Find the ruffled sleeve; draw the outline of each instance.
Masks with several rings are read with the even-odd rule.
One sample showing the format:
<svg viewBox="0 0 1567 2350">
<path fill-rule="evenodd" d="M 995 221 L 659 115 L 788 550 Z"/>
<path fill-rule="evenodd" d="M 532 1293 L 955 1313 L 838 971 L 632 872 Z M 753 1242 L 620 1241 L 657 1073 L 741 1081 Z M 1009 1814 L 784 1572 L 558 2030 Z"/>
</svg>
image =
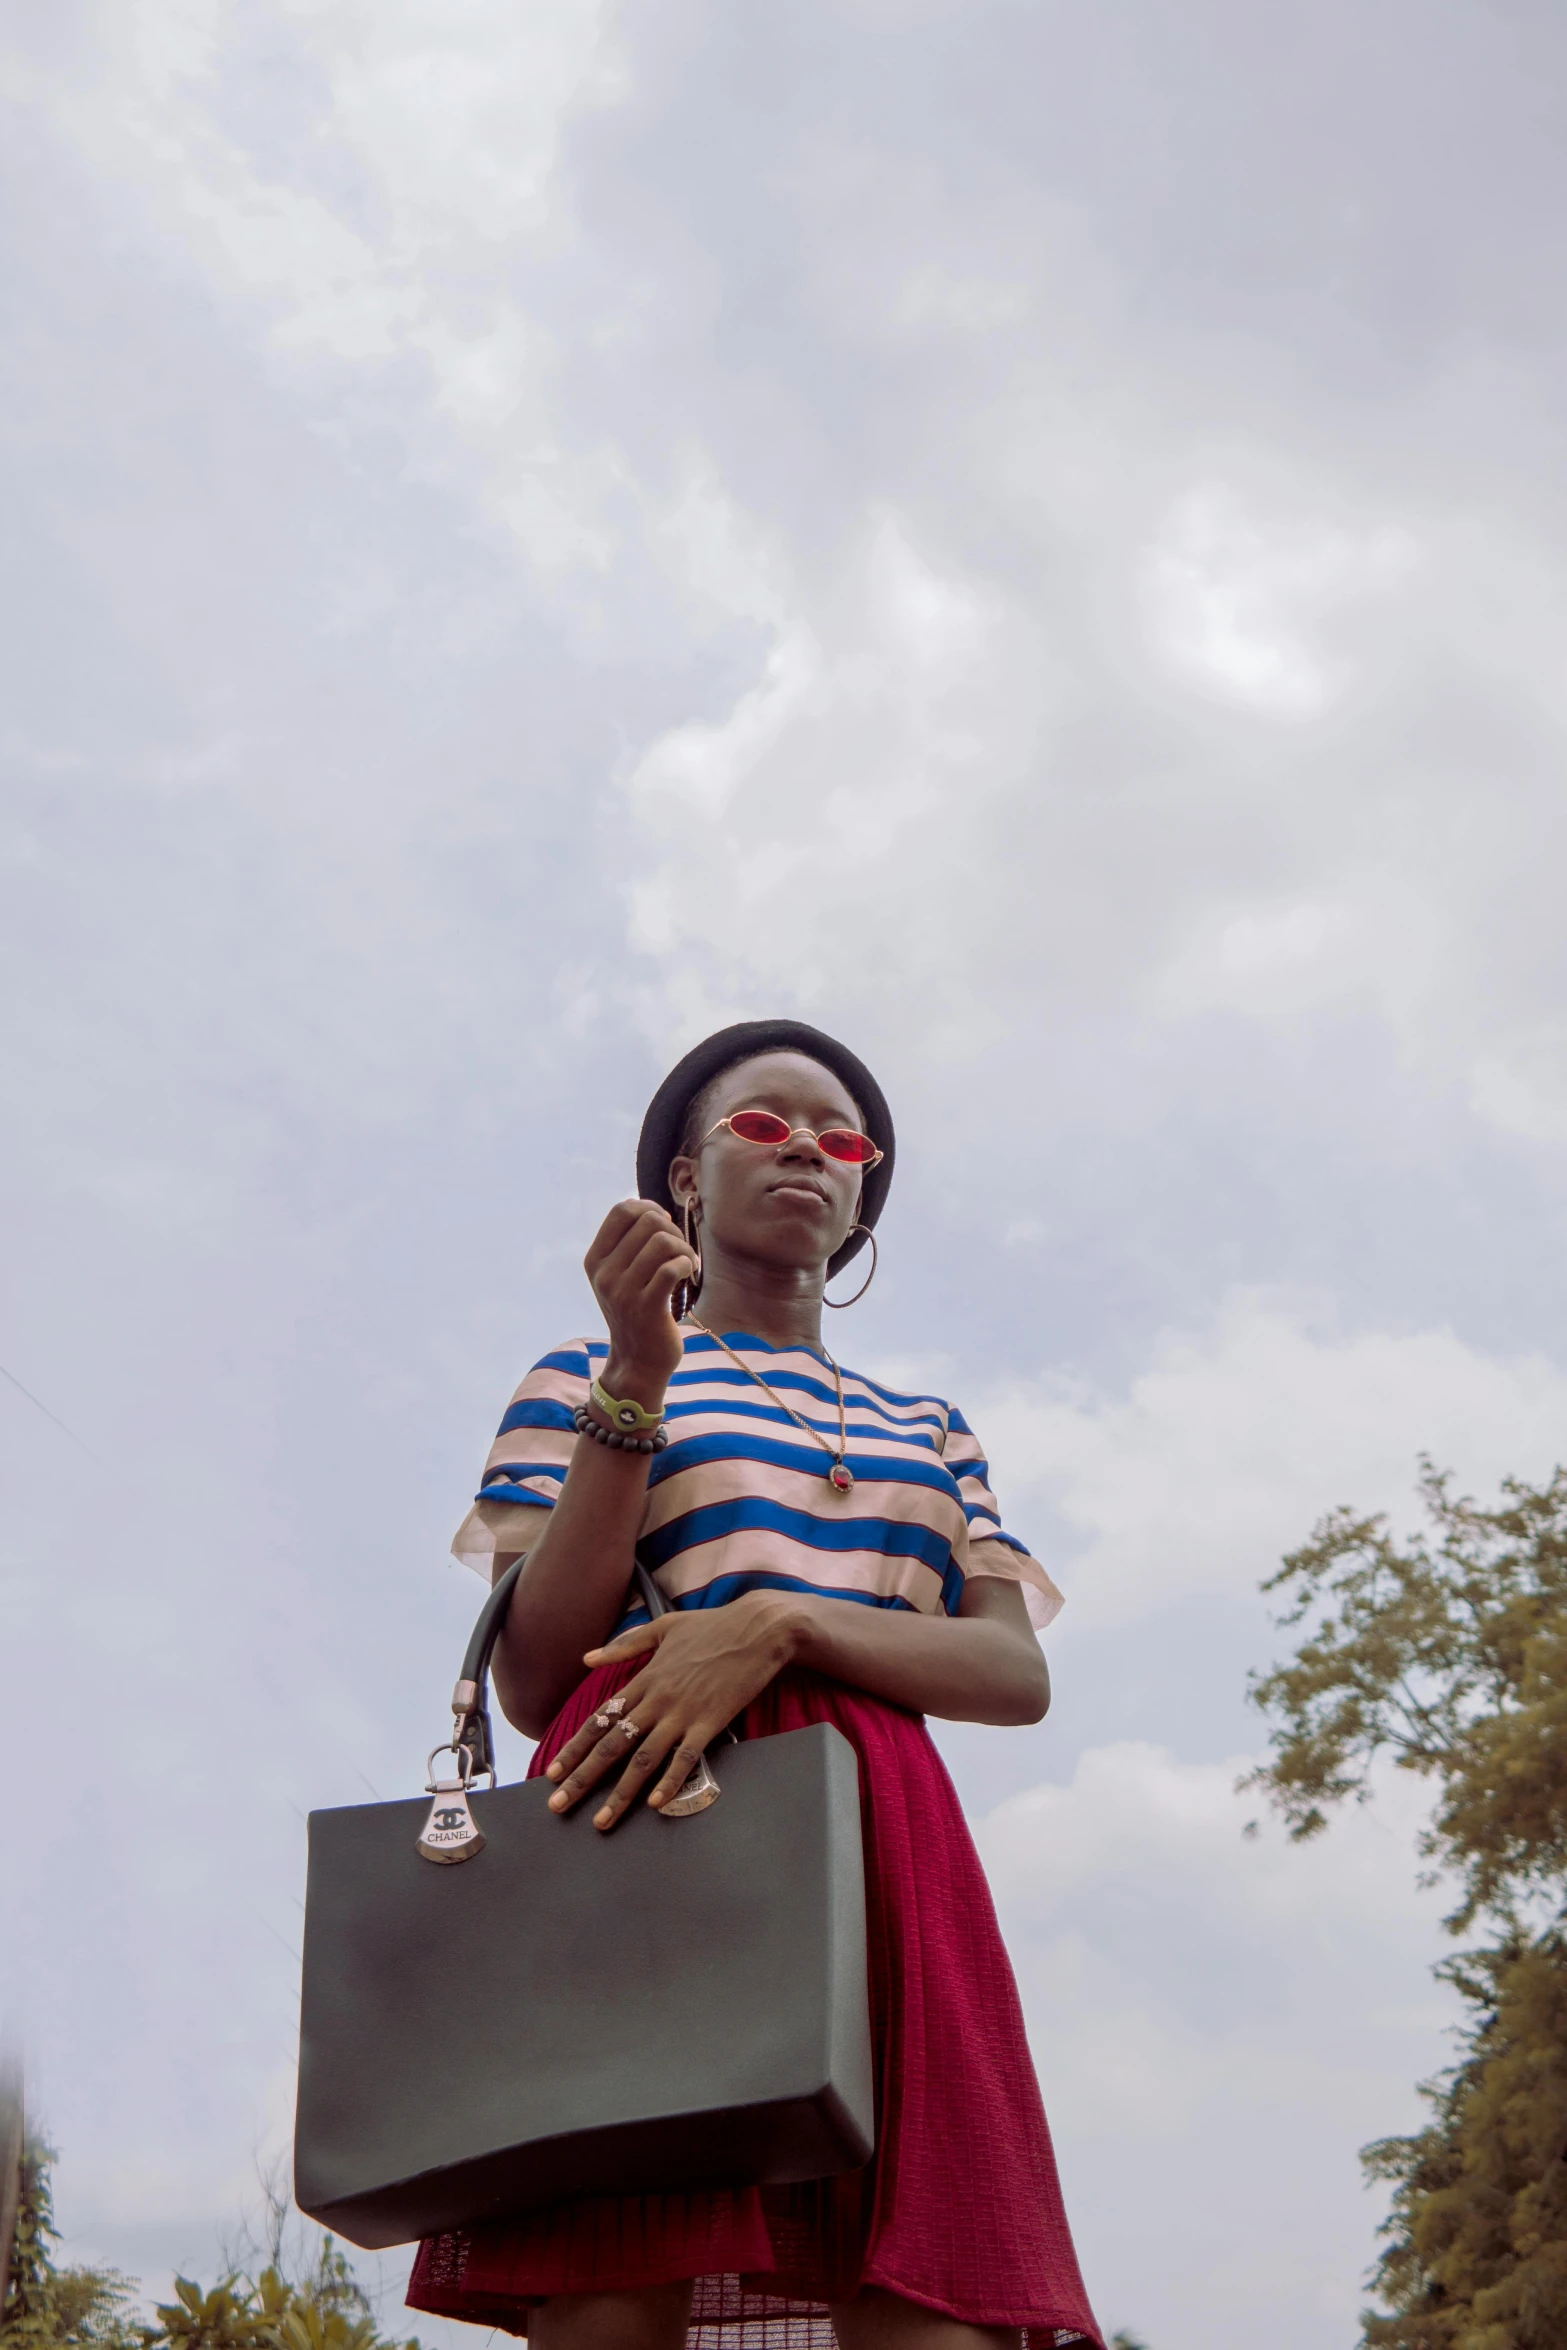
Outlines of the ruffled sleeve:
<svg viewBox="0 0 1567 2350">
<path fill-rule="evenodd" d="M 1056 1617 L 1064 1603 L 1063 1596 L 1041 1564 L 1001 1525 L 998 1505 L 989 1484 L 989 1467 L 979 1440 L 959 1410 L 949 1406 L 942 1459 L 956 1479 L 968 1524 L 968 1550 L 963 1572 L 970 1578 L 992 1578 L 1019 1583 L 1034 1630 L 1043 1631 Z"/>
<path fill-rule="evenodd" d="M 516 1390 L 490 1449 L 478 1493 L 452 1544 L 452 1556 L 490 1581 L 496 1554 L 526 1553 L 537 1539 L 561 1489 L 578 1437 L 572 1420 L 576 1407 L 587 1400 L 591 1372 L 587 1341 L 576 1340 L 550 1352 L 533 1366 Z"/>
</svg>

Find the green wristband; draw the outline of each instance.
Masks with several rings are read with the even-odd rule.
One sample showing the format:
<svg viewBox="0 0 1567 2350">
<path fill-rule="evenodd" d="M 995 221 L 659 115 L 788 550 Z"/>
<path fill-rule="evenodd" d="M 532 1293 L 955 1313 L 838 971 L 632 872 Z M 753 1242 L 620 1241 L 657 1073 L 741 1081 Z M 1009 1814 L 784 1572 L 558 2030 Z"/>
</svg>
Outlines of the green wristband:
<svg viewBox="0 0 1567 2350">
<path fill-rule="evenodd" d="M 663 1424 L 663 1410 L 649 1412 L 632 1399 L 617 1400 L 607 1394 L 596 1377 L 591 1382 L 590 1393 L 593 1403 L 618 1430 L 636 1434 L 648 1434 L 658 1429 Z"/>
</svg>

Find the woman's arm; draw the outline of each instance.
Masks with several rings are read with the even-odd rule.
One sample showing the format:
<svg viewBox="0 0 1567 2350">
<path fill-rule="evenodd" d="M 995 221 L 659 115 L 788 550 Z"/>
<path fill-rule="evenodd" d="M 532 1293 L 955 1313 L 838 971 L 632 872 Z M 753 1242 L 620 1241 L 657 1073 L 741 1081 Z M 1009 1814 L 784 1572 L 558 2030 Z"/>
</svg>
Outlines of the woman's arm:
<svg viewBox="0 0 1567 2350">
<path fill-rule="evenodd" d="M 528 1737 L 539 1738 L 583 1676 L 583 1653 L 605 1639 L 624 1612 L 633 1566 L 635 1541 L 646 1501 L 648 1459 L 579 1439 L 561 1493 L 519 1577 L 492 1662 L 493 1683 L 505 1718 Z M 504 1553 L 496 1557 L 496 1579 L 511 1559 Z M 620 1396 L 628 1392 L 605 1381 L 607 1391 Z"/>
<path fill-rule="evenodd" d="M 493 1659 L 494 1683 L 505 1717 L 526 1735 L 539 1737 L 582 1677 L 584 1651 L 603 1641 L 623 1611 L 646 1497 L 648 1456 L 577 1439 L 561 1493 L 519 1579 Z M 689 1253 L 667 1212 L 644 1201 L 626 1201 L 610 1211 L 584 1263 L 609 1329 L 610 1352 L 600 1381 L 610 1396 L 633 1399 L 651 1412 L 662 1408 L 668 1380 L 682 1359 L 682 1337 L 669 1309 L 672 1291 L 692 1270 Z"/>
<path fill-rule="evenodd" d="M 1010 1580 L 974 1577 L 965 1583 L 956 1620 L 867 1608 L 851 1602 L 777 1594 L 795 1623 L 791 1660 L 874 1695 L 939 1718 L 997 1725 L 1031 1724 L 1043 1719 L 1051 1701 L 1048 1666 L 1030 1625 L 1020 1585 Z"/>
<path fill-rule="evenodd" d="M 609 1829 L 644 1791 L 656 1809 L 681 1788 L 703 1750 L 785 1666 L 798 1663 L 915 1711 L 997 1725 L 1039 1721 L 1049 1706 L 1049 1676 L 1017 1584 L 998 1578 L 974 1578 L 965 1584 L 957 1619 L 870 1608 L 846 1601 L 785 1592 L 753 1592 L 720 1608 L 667 1615 L 586 1653 L 586 1665 L 646 1656 L 648 1662 L 624 1689 L 625 1717 L 644 1733 L 628 1759 L 620 1725 L 604 1733 L 590 1721 L 550 1764 L 547 1775 L 558 1782 L 550 1807 L 567 1811 L 620 1764 L 622 1774 L 595 1815 L 595 1826 Z"/>
</svg>

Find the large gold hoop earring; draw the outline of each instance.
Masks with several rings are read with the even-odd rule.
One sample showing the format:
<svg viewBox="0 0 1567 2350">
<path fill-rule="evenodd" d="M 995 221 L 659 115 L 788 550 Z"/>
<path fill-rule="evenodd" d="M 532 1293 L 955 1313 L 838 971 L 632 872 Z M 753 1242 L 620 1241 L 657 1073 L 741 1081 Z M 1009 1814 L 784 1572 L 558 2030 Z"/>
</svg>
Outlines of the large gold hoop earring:
<svg viewBox="0 0 1567 2350">
<path fill-rule="evenodd" d="M 678 1309 L 675 1314 L 676 1321 L 683 1319 L 689 1312 L 701 1286 L 702 1264 L 699 1244 L 694 1232 L 694 1209 L 700 1205 L 689 1195 L 682 1204 L 682 1236 L 691 1255 L 695 1270 L 693 1279 L 680 1285 Z"/>
<path fill-rule="evenodd" d="M 823 1295 L 823 1304 L 833 1310 L 841 1310 L 859 1301 L 864 1295 L 874 1279 L 877 1267 L 877 1245 L 874 1232 L 862 1225 L 856 1224 L 851 1230 L 850 1237 L 857 1231 L 864 1233 L 870 1244 L 872 1252 L 871 1268 L 860 1289 L 847 1299 L 835 1301 Z"/>
</svg>

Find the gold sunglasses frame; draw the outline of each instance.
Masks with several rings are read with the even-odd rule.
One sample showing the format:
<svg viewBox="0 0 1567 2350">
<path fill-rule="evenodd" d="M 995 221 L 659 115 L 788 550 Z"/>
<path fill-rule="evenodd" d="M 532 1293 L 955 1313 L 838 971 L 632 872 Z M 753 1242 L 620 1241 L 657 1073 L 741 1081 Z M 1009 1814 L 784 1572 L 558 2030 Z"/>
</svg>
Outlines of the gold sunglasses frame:
<svg viewBox="0 0 1567 2350">
<path fill-rule="evenodd" d="M 760 1142 L 735 1132 L 731 1116 L 720 1120 L 701 1139 L 698 1149 L 720 1131 L 727 1130 L 736 1138 L 758 1148 L 781 1148 L 798 1134 L 805 1134 L 821 1151 L 821 1135 L 805 1126 L 794 1127 L 775 1144 Z M 863 1175 L 882 1161 L 886 1154 L 860 1129 L 830 1127 L 822 1131 L 827 1133 L 842 1132 L 862 1135 L 862 1139 L 871 1143 L 872 1157 L 855 1160 L 844 1160 L 830 1152 L 822 1151 L 822 1155 L 835 1163 L 853 1167 Z M 788 1123 L 777 1113 L 743 1111 L 733 1115 L 755 1115 L 778 1116 L 780 1123 Z"/>
</svg>

